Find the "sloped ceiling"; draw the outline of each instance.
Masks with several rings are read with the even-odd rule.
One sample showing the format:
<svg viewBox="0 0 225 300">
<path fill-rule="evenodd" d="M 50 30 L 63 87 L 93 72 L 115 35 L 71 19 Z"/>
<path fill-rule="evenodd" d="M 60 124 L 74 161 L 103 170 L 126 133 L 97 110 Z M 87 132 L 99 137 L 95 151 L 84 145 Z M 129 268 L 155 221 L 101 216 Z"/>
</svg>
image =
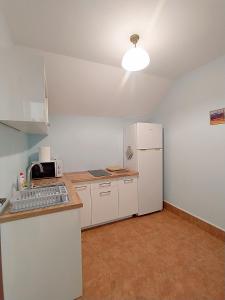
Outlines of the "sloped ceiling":
<svg viewBox="0 0 225 300">
<path fill-rule="evenodd" d="M 133 33 L 140 34 L 140 45 L 144 46 L 150 53 L 151 61 L 148 71 L 164 77 L 173 78 L 204 64 L 225 53 L 225 0 L 219 0 L 89 0 L 2 0 L 3 8 L 16 43 L 56 53 L 80 58 L 109 65 L 120 66 L 121 58 L 126 49 L 130 47 L 129 36 Z"/>
<path fill-rule="evenodd" d="M 59 112 L 64 109 L 69 113 L 111 115 L 140 115 L 147 114 L 162 98 L 170 86 L 172 80 L 220 56 L 225 54 L 225 0 L 219 0 L 74 0 L 0 0 L 1 7 L 11 31 L 15 45 L 39 49 L 45 51 L 50 107 L 50 111 Z M 151 63 L 145 72 L 127 75 L 120 67 L 122 57 L 126 50 L 131 47 L 129 36 L 134 33 L 138 33 L 140 37 L 139 45 L 144 47 L 150 53 Z"/>
<path fill-rule="evenodd" d="M 55 113 L 75 113 L 81 115 L 110 116 L 120 117 L 133 116 L 131 117 L 147 116 L 167 92 L 171 84 L 169 80 L 160 77 L 136 72 L 130 74 L 123 71 L 122 69 L 102 64 L 94 63 L 65 56 L 49 54 L 45 54 L 45 59 L 48 87 L 48 94 L 49 98 L 50 112 Z"/>
</svg>

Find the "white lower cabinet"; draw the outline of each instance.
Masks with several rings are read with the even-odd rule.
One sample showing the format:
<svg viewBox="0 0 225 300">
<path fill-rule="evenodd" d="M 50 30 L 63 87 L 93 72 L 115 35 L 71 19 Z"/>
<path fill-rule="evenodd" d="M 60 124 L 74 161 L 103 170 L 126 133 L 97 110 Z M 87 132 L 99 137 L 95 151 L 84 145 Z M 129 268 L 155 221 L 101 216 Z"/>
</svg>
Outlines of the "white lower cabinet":
<svg viewBox="0 0 225 300">
<path fill-rule="evenodd" d="M 92 207 L 91 195 L 90 188 L 90 184 L 83 183 L 83 184 L 76 185 L 76 191 L 78 194 L 83 204 L 83 207 L 80 209 L 81 213 L 81 228 L 84 228 L 90 226 L 92 223 L 92 215 L 91 211 Z"/>
<path fill-rule="evenodd" d="M 119 199 L 119 218 L 126 217 L 137 213 L 138 211 L 138 204 L 137 185 L 137 178 L 135 177 L 127 177 L 118 181 Z"/>
<path fill-rule="evenodd" d="M 121 218 L 130 216 L 138 212 L 138 206 L 137 183 L 137 177 L 125 177 L 117 180 L 113 180 L 97 181 L 90 183 L 80 183 L 75 186 L 77 192 L 84 206 L 80 209 L 81 213 L 81 228 L 83 228 L 103 223 L 112 221 Z"/>
<path fill-rule="evenodd" d="M 1 247 L 2 269 L 4 300 L 63 300 L 72 300 L 82 295 L 82 272 L 81 249 L 80 214 L 79 208 L 65 211 L 8 222 L 1 224 Z"/>
<path fill-rule="evenodd" d="M 92 201 L 92 225 L 106 222 L 118 218 L 118 190 L 116 186 L 113 187 L 101 189 L 95 189 L 91 191 Z"/>
</svg>

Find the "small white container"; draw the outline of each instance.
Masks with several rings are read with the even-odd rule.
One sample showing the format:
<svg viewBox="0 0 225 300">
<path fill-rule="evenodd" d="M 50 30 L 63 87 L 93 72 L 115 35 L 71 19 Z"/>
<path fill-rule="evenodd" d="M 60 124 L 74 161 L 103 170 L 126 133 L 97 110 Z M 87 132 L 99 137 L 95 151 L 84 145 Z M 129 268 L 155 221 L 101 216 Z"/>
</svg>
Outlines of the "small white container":
<svg viewBox="0 0 225 300">
<path fill-rule="evenodd" d="M 18 187 L 19 191 L 23 190 L 25 187 L 25 182 L 26 184 L 25 179 L 25 175 L 23 171 L 22 170 L 19 174 L 18 179 Z"/>
<path fill-rule="evenodd" d="M 43 146 L 39 148 L 39 161 L 44 162 L 49 162 L 51 159 L 51 155 L 50 146 Z"/>
</svg>

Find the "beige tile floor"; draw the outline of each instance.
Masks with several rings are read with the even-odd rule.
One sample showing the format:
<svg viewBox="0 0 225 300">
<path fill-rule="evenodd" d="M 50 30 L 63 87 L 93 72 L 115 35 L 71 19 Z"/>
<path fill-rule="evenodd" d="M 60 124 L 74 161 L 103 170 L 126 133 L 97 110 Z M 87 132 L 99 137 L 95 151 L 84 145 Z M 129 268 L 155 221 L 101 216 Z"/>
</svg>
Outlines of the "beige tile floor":
<svg viewBox="0 0 225 300">
<path fill-rule="evenodd" d="M 83 268 L 84 294 L 81 300 L 225 300 L 225 249 L 224 242 L 218 239 L 194 225 L 184 220 L 171 212 L 165 211 L 145 216 L 129 219 L 82 232 Z"/>
<path fill-rule="evenodd" d="M 174 214 L 166 210 L 146 216 L 134 218 L 89 230 L 82 233 L 83 266 L 84 294 L 81 300 L 225 300 L 225 247 L 224 242 L 212 236 L 195 225 L 191 224 Z M 3 300 L 1 283 L 0 288 L 0 299 Z"/>
</svg>

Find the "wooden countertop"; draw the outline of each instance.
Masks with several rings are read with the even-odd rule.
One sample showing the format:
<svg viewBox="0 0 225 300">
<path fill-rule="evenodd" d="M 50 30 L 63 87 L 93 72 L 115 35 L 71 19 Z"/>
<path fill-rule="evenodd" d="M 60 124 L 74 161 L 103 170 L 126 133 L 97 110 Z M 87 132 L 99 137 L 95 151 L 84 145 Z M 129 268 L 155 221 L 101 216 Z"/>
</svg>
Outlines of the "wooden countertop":
<svg viewBox="0 0 225 300">
<path fill-rule="evenodd" d="M 33 210 L 19 212 L 13 213 L 10 212 L 10 205 L 6 208 L 4 212 L 0 216 L 0 223 L 3 223 L 16 220 L 33 217 L 41 215 L 44 215 L 57 212 L 74 209 L 82 207 L 83 205 L 78 195 L 75 190 L 73 185 L 71 181 L 67 179 L 65 175 L 63 177 L 59 178 L 43 179 L 37 180 L 33 180 L 34 185 L 37 186 L 42 186 L 60 183 L 64 183 L 66 186 L 68 193 L 69 198 L 69 202 L 44 208 L 33 209 Z"/>
<path fill-rule="evenodd" d="M 113 179 L 121 177 L 134 176 L 138 176 L 139 173 L 137 171 L 133 171 L 129 170 L 130 171 L 125 171 L 121 172 L 121 171 L 114 172 L 110 172 L 107 170 L 106 170 L 110 175 L 98 177 L 95 177 L 88 172 L 89 171 L 80 172 L 76 172 L 66 173 L 65 176 L 73 183 L 85 182 L 92 181 L 100 180 Z"/>
<path fill-rule="evenodd" d="M 75 190 L 74 185 L 76 183 L 83 182 L 100 180 L 111 179 L 128 176 L 138 176 L 138 172 L 134 171 L 118 172 L 108 172 L 112 175 L 101 177 L 95 177 L 86 171 L 87 172 L 78 172 L 64 173 L 63 177 L 59 178 L 54 178 L 34 180 L 33 181 L 34 186 L 42 186 L 60 183 L 64 183 L 67 189 L 69 198 L 69 202 L 58 205 L 48 207 L 13 213 L 10 212 L 10 205 L 6 208 L 4 212 L 0 216 L 0 223 L 4 223 L 6 222 L 38 216 L 68 210 L 79 208 L 83 206 L 83 205 L 78 195 Z"/>
</svg>

